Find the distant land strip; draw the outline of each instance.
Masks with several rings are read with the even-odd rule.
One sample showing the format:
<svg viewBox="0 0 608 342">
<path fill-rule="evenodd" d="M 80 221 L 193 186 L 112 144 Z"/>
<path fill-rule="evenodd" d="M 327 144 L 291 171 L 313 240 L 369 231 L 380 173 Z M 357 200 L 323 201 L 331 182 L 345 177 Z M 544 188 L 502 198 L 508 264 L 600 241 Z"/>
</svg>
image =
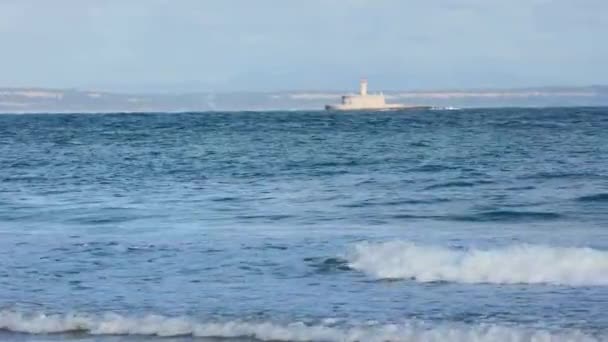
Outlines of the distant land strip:
<svg viewBox="0 0 608 342">
<path fill-rule="evenodd" d="M 351 92 L 329 91 L 232 92 L 200 92 L 164 94 L 146 93 L 119 93 L 89 90 L 33 88 L 7 88 L 0 88 L 0 113 L 84 112 L 115 112 L 210 111 L 261 110 L 321 110 L 325 104 L 339 102 L 340 96 Z M 608 106 L 608 86 L 600 85 L 584 87 L 549 87 L 510 89 L 442 90 L 432 91 L 384 91 L 387 100 L 391 101 L 440 107 L 451 107 L 468 108 L 472 107 L 551 106 Z"/>
</svg>

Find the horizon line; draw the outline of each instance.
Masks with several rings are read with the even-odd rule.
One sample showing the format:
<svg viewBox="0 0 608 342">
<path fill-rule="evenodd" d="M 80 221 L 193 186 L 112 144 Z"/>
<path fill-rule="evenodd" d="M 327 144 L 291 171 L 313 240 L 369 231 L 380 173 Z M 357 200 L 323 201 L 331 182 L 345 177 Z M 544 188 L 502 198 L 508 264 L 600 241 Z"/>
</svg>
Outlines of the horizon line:
<svg viewBox="0 0 608 342">
<path fill-rule="evenodd" d="M 205 90 L 201 89 L 189 90 L 168 90 L 164 91 L 154 90 L 139 90 L 135 91 L 102 89 L 93 87 L 59 87 L 37 86 L 8 86 L 0 85 L 0 90 L 14 90 L 18 91 L 23 90 L 67 91 L 88 92 L 97 92 L 109 94 L 137 94 L 156 95 L 210 93 L 219 94 L 226 93 L 293 93 L 297 92 L 332 93 L 343 93 L 351 91 L 356 88 L 348 89 L 321 89 L 299 88 L 276 90 L 253 90 L 239 89 L 229 90 L 225 89 L 219 90 Z M 604 84 L 572 85 L 546 85 L 532 86 L 510 87 L 471 87 L 421 88 L 409 88 L 399 89 L 395 88 L 387 89 L 376 88 L 371 90 L 371 92 L 406 92 L 417 93 L 440 92 L 452 92 L 459 91 L 463 92 L 484 91 L 516 91 L 527 90 L 577 88 L 601 88 L 608 87 L 608 83 Z"/>
</svg>

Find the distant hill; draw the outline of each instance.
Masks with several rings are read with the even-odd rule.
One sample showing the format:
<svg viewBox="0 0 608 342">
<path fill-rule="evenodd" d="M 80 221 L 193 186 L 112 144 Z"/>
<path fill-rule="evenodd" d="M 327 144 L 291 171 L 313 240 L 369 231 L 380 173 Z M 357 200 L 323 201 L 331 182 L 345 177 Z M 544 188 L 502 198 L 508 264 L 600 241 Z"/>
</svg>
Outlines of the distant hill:
<svg viewBox="0 0 608 342">
<path fill-rule="evenodd" d="M 78 112 L 151 112 L 265 110 L 321 110 L 325 104 L 340 102 L 340 96 L 347 92 L 297 91 L 273 92 L 244 92 L 161 94 L 130 94 L 68 89 L 22 88 L 0 88 L 0 113 Z M 437 91 L 385 91 L 387 102 L 419 104 L 440 107 L 485 107 L 526 106 L 608 106 L 608 86 L 590 86 L 588 87 L 550 87 L 515 89 L 445 90 Z"/>
</svg>

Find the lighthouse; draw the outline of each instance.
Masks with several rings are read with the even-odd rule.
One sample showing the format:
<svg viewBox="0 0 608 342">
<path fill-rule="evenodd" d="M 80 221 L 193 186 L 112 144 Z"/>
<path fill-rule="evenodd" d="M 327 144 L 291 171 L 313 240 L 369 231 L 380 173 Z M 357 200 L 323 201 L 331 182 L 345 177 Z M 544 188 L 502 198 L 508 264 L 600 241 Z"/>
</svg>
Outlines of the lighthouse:
<svg viewBox="0 0 608 342">
<path fill-rule="evenodd" d="M 367 95 L 368 83 L 366 79 L 361 79 L 360 84 L 360 94 L 361 96 L 365 96 Z"/>
<path fill-rule="evenodd" d="M 378 94 L 368 94 L 368 83 L 366 79 L 361 79 L 359 86 L 359 94 L 345 95 L 341 97 L 341 103 L 337 104 L 329 104 L 325 106 L 325 110 L 336 110 L 340 111 L 359 110 L 394 110 L 417 109 L 429 109 L 429 106 L 398 104 L 386 104 L 384 95 L 382 93 Z"/>
</svg>

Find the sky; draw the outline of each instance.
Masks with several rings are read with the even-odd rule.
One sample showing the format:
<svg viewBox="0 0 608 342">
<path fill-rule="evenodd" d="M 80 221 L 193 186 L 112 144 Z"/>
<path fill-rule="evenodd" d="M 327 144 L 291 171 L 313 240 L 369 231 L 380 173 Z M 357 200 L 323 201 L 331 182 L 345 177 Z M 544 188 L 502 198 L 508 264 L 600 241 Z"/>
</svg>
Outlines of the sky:
<svg viewBox="0 0 608 342">
<path fill-rule="evenodd" d="M 68 0 L 0 0 L 0 87 L 39 87 L 95 89 L 113 91 L 152 92 L 223 91 L 331 90 L 355 88 L 359 78 L 369 78 L 371 90 L 507 88 L 535 86 L 574 86 L 608 84 L 608 0 Z"/>
</svg>

